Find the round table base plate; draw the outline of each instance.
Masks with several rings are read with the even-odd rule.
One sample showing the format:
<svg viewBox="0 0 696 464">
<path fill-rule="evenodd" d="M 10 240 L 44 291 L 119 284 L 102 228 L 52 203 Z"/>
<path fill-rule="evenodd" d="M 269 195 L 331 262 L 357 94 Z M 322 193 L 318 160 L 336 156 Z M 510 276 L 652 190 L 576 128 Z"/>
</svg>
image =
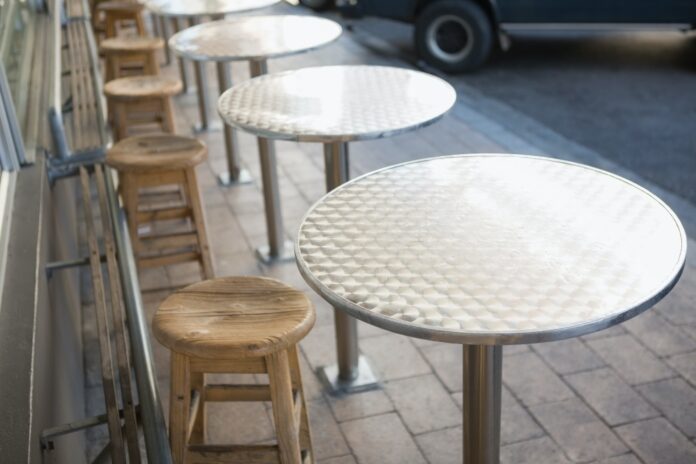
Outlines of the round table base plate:
<svg viewBox="0 0 696 464">
<path fill-rule="evenodd" d="M 260 246 L 255 251 L 256 257 L 263 263 L 269 265 L 282 262 L 289 262 L 295 260 L 294 249 L 294 244 L 290 241 L 285 241 L 281 253 L 277 256 L 272 256 L 270 253 L 270 247 L 267 245 Z"/>
<path fill-rule="evenodd" d="M 345 381 L 339 378 L 338 373 L 338 365 L 336 364 L 322 367 L 317 370 L 317 374 L 329 393 L 333 395 L 348 394 L 371 390 L 379 388 L 378 378 L 374 373 L 366 358 L 361 354 L 358 363 L 358 374 L 356 378 L 350 381 Z"/>
<path fill-rule="evenodd" d="M 231 187 L 241 185 L 249 184 L 253 182 L 253 178 L 250 172 L 246 169 L 241 169 L 237 179 L 232 179 L 229 172 L 227 171 L 219 173 L 217 177 L 219 185 L 225 187 Z"/>
</svg>

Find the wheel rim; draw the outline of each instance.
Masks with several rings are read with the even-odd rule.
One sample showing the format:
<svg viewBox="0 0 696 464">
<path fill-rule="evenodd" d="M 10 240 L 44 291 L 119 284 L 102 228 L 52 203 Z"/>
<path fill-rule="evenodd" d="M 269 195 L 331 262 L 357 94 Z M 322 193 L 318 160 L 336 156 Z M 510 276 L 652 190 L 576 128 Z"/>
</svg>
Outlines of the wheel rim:
<svg viewBox="0 0 696 464">
<path fill-rule="evenodd" d="M 437 58 L 448 63 L 456 63 L 466 58 L 470 53 L 474 45 L 473 36 L 473 31 L 469 23 L 460 17 L 455 15 L 444 15 L 435 19 L 429 26 L 426 32 L 426 43 L 431 53 Z"/>
</svg>

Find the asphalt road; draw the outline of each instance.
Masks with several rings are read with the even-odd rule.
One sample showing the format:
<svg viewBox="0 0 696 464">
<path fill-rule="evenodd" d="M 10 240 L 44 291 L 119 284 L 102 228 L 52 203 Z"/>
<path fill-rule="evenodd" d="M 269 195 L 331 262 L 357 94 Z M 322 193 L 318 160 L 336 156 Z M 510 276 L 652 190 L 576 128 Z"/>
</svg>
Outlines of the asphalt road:
<svg viewBox="0 0 696 464">
<path fill-rule="evenodd" d="M 471 74 L 450 77 L 451 83 L 465 82 L 488 97 L 501 101 L 568 138 L 586 146 L 696 205 L 696 35 L 676 32 L 586 33 L 570 32 L 526 32 L 512 35 L 512 47 L 509 51 L 496 53 L 483 69 Z M 410 26 L 374 18 L 351 21 L 355 34 L 378 37 L 388 41 L 399 49 L 401 58 L 415 63 Z"/>
</svg>

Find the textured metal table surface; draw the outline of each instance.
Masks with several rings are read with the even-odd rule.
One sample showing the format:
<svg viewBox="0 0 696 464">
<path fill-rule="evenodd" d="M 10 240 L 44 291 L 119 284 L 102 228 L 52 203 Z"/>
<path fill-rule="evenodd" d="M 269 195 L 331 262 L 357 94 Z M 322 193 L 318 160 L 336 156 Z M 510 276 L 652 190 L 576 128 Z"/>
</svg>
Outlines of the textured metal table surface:
<svg viewBox="0 0 696 464">
<path fill-rule="evenodd" d="M 262 16 L 240 17 L 206 23 L 186 29 L 172 36 L 169 42 L 170 48 L 182 57 L 193 60 L 212 61 L 258 60 L 303 53 L 320 47 L 337 39 L 342 34 L 342 27 L 336 22 L 318 17 L 290 15 L 275 15 L 271 16 Z"/>
<path fill-rule="evenodd" d="M 211 16 L 245 12 L 272 6 L 280 2 L 282 0 L 146 0 L 144 3 L 148 9 L 157 15 L 171 17 L 188 17 Z"/>
<path fill-rule="evenodd" d="M 218 110 L 227 123 L 259 136 L 277 139 L 311 142 L 345 142 L 381 138 L 425 126 L 436 121 L 450 109 L 456 100 L 456 93 L 452 86 L 442 79 L 425 73 L 394 67 L 350 65 L 307 68 L 262 76 L 239 84 L 224 92 L 218 102 Z"/>
<path fill-rule="evenodd" d="M 301 224 L 295 250 L 300 271 L 309 284 L 331 304 L 366 322 L 394 332 L 427 339 L 468 344 L 506 344 L 539 342 L 570 337 L 603 329 L 637 315 L 661 299 L 676 284 L 684 265 L 687 241 L 682 225 L 674 213 L 653 194 L 622 178 L 587 166 L 544 158 L 515 155 L 459 155 L 412 162 L 368 174 L 334 190 L 313 206 Z"/>
</svg>

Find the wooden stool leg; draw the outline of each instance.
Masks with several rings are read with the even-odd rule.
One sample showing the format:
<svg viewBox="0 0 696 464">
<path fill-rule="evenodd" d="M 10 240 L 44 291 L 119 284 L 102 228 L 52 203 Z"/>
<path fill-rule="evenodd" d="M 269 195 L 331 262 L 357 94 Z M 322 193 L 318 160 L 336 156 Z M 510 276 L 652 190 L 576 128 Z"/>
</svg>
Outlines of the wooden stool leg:
<svg viewBox="0 0 696 464">
<path fill-rule="evenodd" d="M 170 415 L 169 424 L 170 442 L 174 464 L 184 464 L 185 462 L 187 443 L 187 432 L 189 420 L 190 397 L 191 393 L 190 374 L 190 365 L 187 357 L 175 352 L 171 352 L 171 381 L 170 404 Z"/>
<path fill-rule="evenodd" d="M 162 128 L 163 132 L 167 133 L 176 134 L 176 128 L 174 115 L 172 101 L 171 97 L 162 97 L 162 104 L 163 110 L 162 119 Z"/>
<path fill-rule="evenodd" d="M 114 105 L 115 121 L 115 141 L 119 141 L 122 139 L 127 137 L 128 131 L 128 107 L 127 103 L 115 101 L 113 107 Z"/>
<path fill-rule="evenodd" d="M 145 66 L 144 73 L 147 75 L 153 75 L 155 76 L 160 74 L 160 69 L 155 50 L 152 50 L 146 54 L 145 59 Z"/>
<path fill-rule="evenodd" d="M 148 34 L 145 25 L 143 17 L 144 16 L 140 13 L 136 13 L 134 18 L 135 20 L 137 32 L 139 36 L 147 36 Z"/>
<path fill-rule="evenodd" d="M 288 355 L 287 351 L 283 350 L 269 355 L 265 357 L 268 373 L 271 398 L 281 464 L 301 464 L 301 455 L 298 425 L 295 420 L 293 394 Z"/>
<path fill-rule="evenodd" d="M 199 402 L 198 409 L 191 434 L 189 442 L 197 444 L 204 444 L 206 441 L 207 417 L 205 403 L 205 374 L 201 372 L 191 372 L 190 376 L 191 380 L 191 389 L 197 391 L 199 395 Z"/>
<path fill-rule="evenodd" d="M 309 453 L 309 459 L 304 462 L 308 464 L 315 464 L 315 459 L 312 444 L 310 427 L 308 415 L 307 405 L 303 388 L 299 356 L 299 348 L 295 345 L 288 350 L 288 354 L 290 365 L 290 369 L 293 387 L 299 394 L 302 409 L 300 419 L 299 439 L 301 449 Z"/>
<path fill-rule="evenodd" d="M 115 18 L 111 15 L 107 13 L 105 16 L 105 37 L 107 38 L 111 38 L 116 36 L 116 22 Z"/>
<path fill-rule="evenodd" d="M 207 237 L 207 232 L 205 223 L 205 219 L 195 172 L 195 168 L 188 168 L 186 171 L 186 188 L 198 238 L 200 257 L 200 261 L 202 268 L 204 279 L 210 279 L 214 278 L 214 273 L 210 253 L 210 249 Z"/>
<path fill-rule="evenodd" d="M 138 220 L 138 189 L 139 189 L 136 175 L 130 174 L 122 174 L 122 181 L 123 185 L 122 190 L 122 196 L 128 221 L 131 243 L 134 255 L 137 262 L 140 252 L 140 242 L 138 234 L 138 229 L 139 225 Z"/>
</svg>

